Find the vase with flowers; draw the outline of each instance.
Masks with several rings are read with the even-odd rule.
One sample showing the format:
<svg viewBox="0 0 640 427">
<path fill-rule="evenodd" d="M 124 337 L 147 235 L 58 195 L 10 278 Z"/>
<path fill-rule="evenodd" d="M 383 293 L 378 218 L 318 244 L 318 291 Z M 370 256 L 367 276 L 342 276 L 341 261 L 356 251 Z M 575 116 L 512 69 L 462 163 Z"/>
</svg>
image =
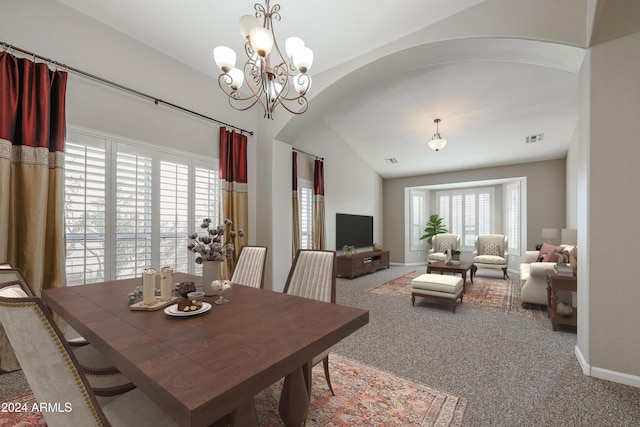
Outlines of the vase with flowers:
<svg viewBox="0 0 640 427">
<path fill-rule="evenodd" d="M 233 260 L 234 250 L 235 249 L 234 242 L 236 236 L 243 237 L 245 232 L 242 230 L 235 231 L 231 229 L 232 221 L 226 218 L 221 225 L 213 226 L 210 218 L 205 218 L 200 226 L 203 231 L 194 233 L 188 236 L 191 241 L 188 245 L 188 249 L 196 254 L 195 263 L 203 265 L 203 290 L 207 296 L 216 294 L 210 283 L 220 278 L 220 273 L 221 263 L 226 260 Z"/>
</svg>

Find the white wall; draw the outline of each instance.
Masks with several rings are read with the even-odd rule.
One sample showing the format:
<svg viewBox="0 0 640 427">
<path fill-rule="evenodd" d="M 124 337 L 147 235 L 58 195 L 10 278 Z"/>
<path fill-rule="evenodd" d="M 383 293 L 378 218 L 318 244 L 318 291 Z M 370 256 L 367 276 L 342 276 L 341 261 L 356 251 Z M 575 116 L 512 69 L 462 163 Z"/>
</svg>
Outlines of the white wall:
<svg viewBox="0 0 640 427">
<path fill-rule="evenodd" d="M 325 122 L 320 121 L 305 131 L 295 143 L 296 148 L 324 158 L 325 170 L 325 204 L 326 226 L 326 249 L 335 250 L 335 213 L 344 213 L 374 216 L 374 241 L 384 246 L 383 236 L 382 197 L 382 178 L 334 131 Z"/>
</svg>

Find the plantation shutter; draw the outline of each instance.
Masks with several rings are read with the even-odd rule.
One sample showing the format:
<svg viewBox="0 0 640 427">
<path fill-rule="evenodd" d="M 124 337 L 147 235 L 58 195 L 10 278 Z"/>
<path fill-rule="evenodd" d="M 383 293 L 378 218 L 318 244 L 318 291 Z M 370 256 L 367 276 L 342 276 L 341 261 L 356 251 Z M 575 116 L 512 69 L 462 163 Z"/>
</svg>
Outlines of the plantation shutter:
<svg viewBox="0 0 640 427">
<path fill-rule="evenodd" d="M 66 244 L 66 262 L 67 284 L 72 285 L 105 281 L 105 276 L 106 196 L 105 160 L 106 156 L 104 140 L 76 135 L 72 140 L 67 140 L 65 144 L 65 222 Z"/>
<path fill-rule="evenodd" d="M 189 188 L 189 165 L 160 161 L 160 224 L 159 228 L 160 238 L 160 266 L 172 266 L 174 271 L 187 271 L 188 263 L 187 237 L 189 232 L 190 224 L 187 211 Z"/>
<path fill-rule="evenodd" d="M 151 239 L 152 227 L 152 158 L 147 156 L 128 152 L 120 144 L 116 144 L 116 155 L 115 178 L 116 184 L 115 195 L 115 245 L 116 249 L 114 266 L 116 279 L 131 278 L 141 274 L 142 269 L 152 265 L 152 243 Z"/>
</svg>

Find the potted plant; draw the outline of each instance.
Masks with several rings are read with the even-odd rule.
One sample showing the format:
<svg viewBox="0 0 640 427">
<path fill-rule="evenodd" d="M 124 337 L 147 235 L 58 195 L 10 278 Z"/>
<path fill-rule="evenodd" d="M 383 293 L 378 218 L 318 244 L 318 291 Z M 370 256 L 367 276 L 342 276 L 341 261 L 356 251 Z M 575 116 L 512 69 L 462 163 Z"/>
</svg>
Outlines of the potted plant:
<svg viewBox="0 0 640 427">
<path fill-rule="evenodd" d="M 420 237 L 420 240 L 427 239 L 428 244 L 431 245 L 433 236 L 444 233 L 448 232 L 447 228 L 443 224 L 444 219 L 437 214 L 430 215 L 430 217 L 426 227 L 424 231 L 426 233 Z"/>
<path fill-rule="evenodd" d="M 352 256 L 355 252 L 355 247 L 352 245 L 345 245 L 342 247 L 342 251 L 344 255 L 349 257 Z"/>
<path fill-rule="evenodd" d="M 458 249 L 453 249 L 451 250 L 452 260 L 460 260 L 460 257 L 461 251 L 457 250 Z"/>
</svg>

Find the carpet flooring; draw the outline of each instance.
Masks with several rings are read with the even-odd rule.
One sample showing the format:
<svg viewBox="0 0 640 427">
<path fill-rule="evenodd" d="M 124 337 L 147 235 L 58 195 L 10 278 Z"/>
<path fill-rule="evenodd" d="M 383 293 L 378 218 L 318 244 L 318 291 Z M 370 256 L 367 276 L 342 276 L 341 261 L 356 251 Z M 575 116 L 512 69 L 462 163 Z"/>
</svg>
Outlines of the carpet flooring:
<svg viewBox="0 0 640 427">
<path fill-rule="evenodd" d="M 322 365 L 317 365 L 313 370 L 313 385 L 308 418 L 306 425 L 316 427 L 332 426 L 341 427 L 370 425 L 374 426 L 461 427 L 466 400 L 448 393 L 444 393 L 420 383 L 394 375 L 336 354 L 330 356 L 330 370 L 333 386 L 336 396 L 332 395 L 325 381 Z M 5 427 L 40 427 L 46 425 L 43 416 L 35 409 L 37 405 L 31 392 L 10 398 L 5 403 L 11 403 L 14 409 L 0 414 L 0 426 Z M 279 418 L 278 407 L 282 384 L 281 380 L 258 394 L 254 399 L 260 426 L 267 427 L 279 427 L 284 425 Z"/>
<path fill-rule="evenodd" d="M 467 308 L 478 309 L 493 312 L 502 312 L 540 320 L 547 318 L 546 306 L 531 305 L 528 309 L 522 308 L 518 280 L 507 280 L 491 278 L 476 277 L 473 284 L 467 280 L 463 297 L 463 306 L 458 306 L 455 310 Z M 411 300 L 411 280 L 424 273 L 424 269 L 410 272 L 366 291 L 369 292 Z M 417 297 L 416 300 L 426 304 L 431 302 L 427 299 Z"/>
</svg>

